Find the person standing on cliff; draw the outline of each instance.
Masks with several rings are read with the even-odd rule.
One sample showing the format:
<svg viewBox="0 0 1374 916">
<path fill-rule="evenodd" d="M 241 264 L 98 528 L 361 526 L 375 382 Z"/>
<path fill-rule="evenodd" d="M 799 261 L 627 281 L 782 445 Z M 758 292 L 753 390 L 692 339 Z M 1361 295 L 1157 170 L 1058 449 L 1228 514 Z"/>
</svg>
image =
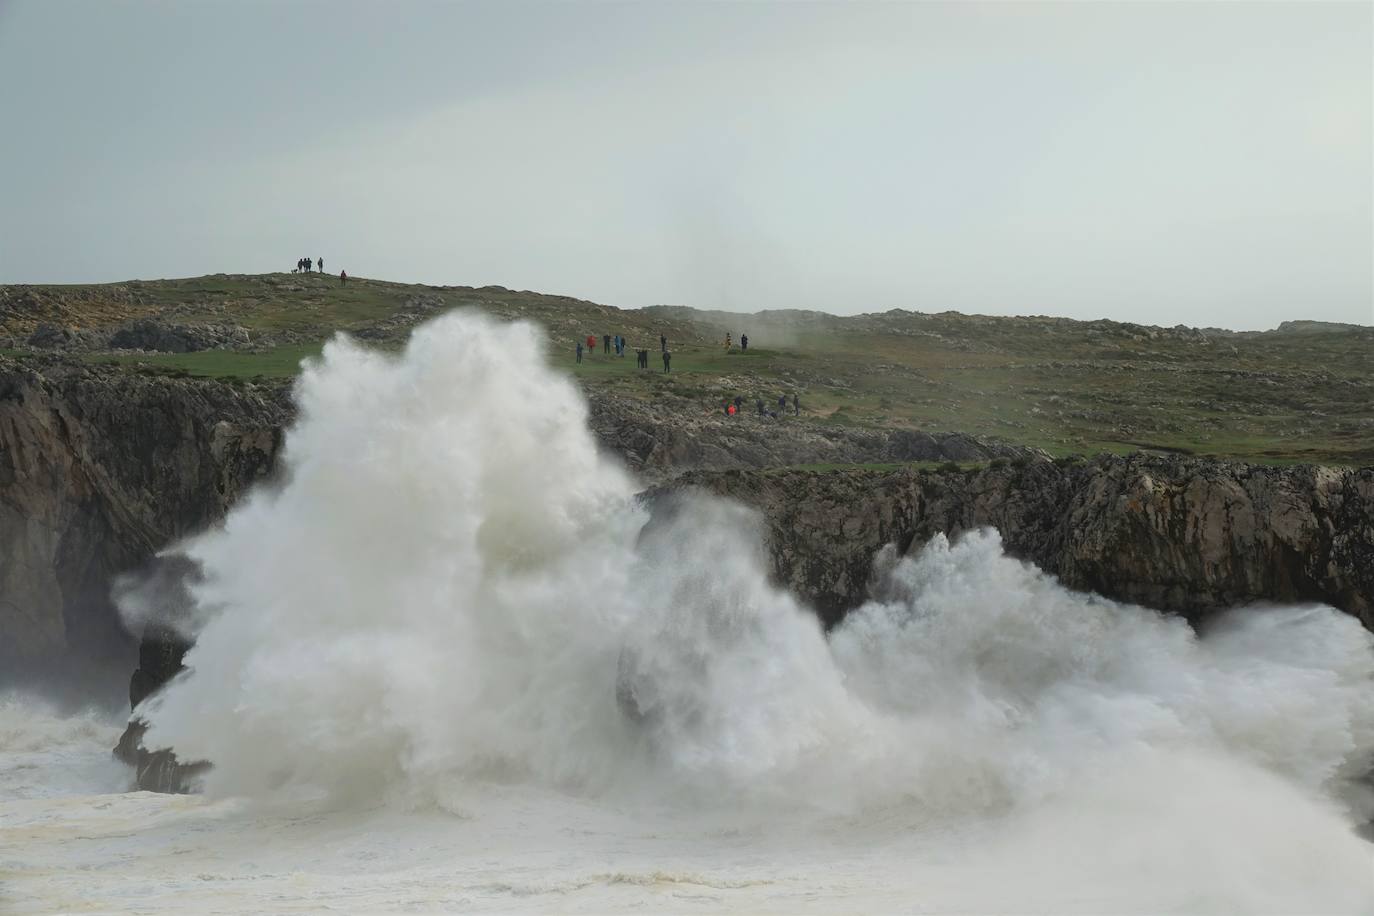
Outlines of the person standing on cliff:
<svg viewBox="0 0 1374 916">
<path fill-rule="evenodd" d="M 663 368 L 664 373 L 666 374 L 670 372 L 671 353 L 665 349 L 662 354 Z"/>
<path fill-rule="evenodd" d="M 778 398 L 778 411 L 779 415 L 785 414 L 786 406 L 786 395 L 783 395 Z"/>
<path fill-rule="evenodd" d="M 603 335 L 602 341 L 603 345 L 603 355 L 609 356 L 611 351 L 611 339 L 610 335 Z"/>
<path fill-rule="evenodd" d="M 324 271 L 323 266 L 323 261 L 322 257 L 317 259 L 317 269 L 322 275 Z"/>
<path fill-rule="evenodd" d="M 798 394 L 794 393 L 792 397 L 792 401 L 794 410 L 794 415 L 799 417 L 800 413 L 799 400 Z"/>
<path fill-rule="evenodd" d="M 586 339 L 587 349 L 590 354 L 594 355 L 596 351 L 596 341 L 595 336 L 589 334 Z"/>
<path fill-rule="evenodd" d="M 741 351 L 747 351 L 749 338 L 748 338 L 747 334 L 742 334 L 740 340 Z"/>
<path fill-rule="evenodd" d="M 660 334 L 660 344 L 662 352 L 667 352 L 666 342 L 666 336 Z"/>
<path fill-rule="evenodd" d="M 346 285 L 347 279 L 347 275 L 345 270 L 341 270 L 340 277 L 340 286 Z"/>
<path fill-rule="evenodd" d="M 579 339 L 576 344 L 576 362 L 581 365 L 583 358 L 583 342 Z"/>
</svg>

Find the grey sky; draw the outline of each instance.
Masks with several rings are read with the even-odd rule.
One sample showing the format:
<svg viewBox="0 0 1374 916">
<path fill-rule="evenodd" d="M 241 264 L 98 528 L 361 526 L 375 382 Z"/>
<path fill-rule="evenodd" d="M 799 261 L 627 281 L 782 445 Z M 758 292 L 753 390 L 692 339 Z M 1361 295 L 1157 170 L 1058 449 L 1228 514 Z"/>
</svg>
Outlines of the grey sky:
<svg viewBox="0 0 1374 916">
<path fill-rule="evenodd" d="M 1374 6 L 1368 3 L 784 4 L 495 4 L 0 1 L 0 282 L 76 282 L 286 269 L 301 255 L 322 255 L 331 271 L 417 282 L 506 286 L 575 295 L 626 307 L 666 302 L 742 310 L 801 306 L 846 314 L 894 307 L 1264 328 L 1290 317 L 1374 323 Z"/>
</svg>

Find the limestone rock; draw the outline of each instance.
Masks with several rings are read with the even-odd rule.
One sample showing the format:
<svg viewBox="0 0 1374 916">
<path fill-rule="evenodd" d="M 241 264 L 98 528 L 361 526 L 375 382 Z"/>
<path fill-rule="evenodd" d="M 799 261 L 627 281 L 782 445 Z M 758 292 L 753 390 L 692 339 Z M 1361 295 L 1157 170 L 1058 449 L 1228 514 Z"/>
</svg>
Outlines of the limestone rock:
<svg viewBox="0 0 1374 916">
<path fill-rule="evenodd" d="M 980 527 L 997 527 L 1009 552 L 1060 578 L 1064 585 L 1199 620 L 1216 610 L 1259 602 L 1320 602 L 1345 610 L 1374 630 L 1374 468 L 1270 467 L 1173 456 L 1104 456 L 1087 463 L 1028 462 L 964 472 L 692 472 L 658 489 L 661 493 L 694 486 L 755 506 L 766 520 L 776 579 L 812 602 L 830 625 L 864 598 L 873 557 L 886 543 L 911 553 L 940 531 L 953 536 Z"/>
<path fill-rule="evenodd" d="M 93 658 L 130 645 L 109 597 L 113 577 L 146 563 L 155 551 L 218 520 L 241 492 L 272 469 L 288 409 L 283 391 L 260 392 L 213 382 L 142 375 L 58 361 L 0 359 L 0 558 L 0 664 Z"/>
</svg>

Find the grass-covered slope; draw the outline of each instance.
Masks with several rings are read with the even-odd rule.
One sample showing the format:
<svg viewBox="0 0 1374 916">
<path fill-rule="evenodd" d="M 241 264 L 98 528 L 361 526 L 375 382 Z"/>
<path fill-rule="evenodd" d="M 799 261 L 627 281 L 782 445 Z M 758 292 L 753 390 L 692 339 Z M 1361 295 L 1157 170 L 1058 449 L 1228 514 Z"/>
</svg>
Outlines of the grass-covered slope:
<svg viewBox="0 0 1374 916">
<path fill-rule="evenodd" d="M 1047 318 L 1006 318 L 894 311 L 844 318 L 813 312 L 772 312 L 746 316 L 673 307 L 621 310 L 576 299 L 488 287 L 432 287 L 313 275 L 224 276 L 102 285 L 0 287 L 0 346 L 23 353 L 30 337 L 43 323 L 73 329 L 110 329 L 140 318 L 176 325 L 225 325 L 248 329 L 248 348 L 133 355 L 85 347 L 80 358 L 123 363 L 138 371 L 169 371 L 230 378 L 287 377 L 335 331 L 344 330 L 387 347 L 399 346 L 411 326 L 450 308 L 478 308 L 504 318 L 528 318 L 547 328 L 552 352 L 594 397 L 600 392 L 653 400 L 686 412 L 718 412 L 722 398 L 742 395 L 748 402 L 742 422 L 756 422 L 755 399 L 774 405 L 779 394 L 799 392 L 806 416 L 841 425 L 895 427 L 997 436 L 1058 454 L 1171 450 L 1265 462 L 1374 463 L 1374 328 L 1295 321 L 1274 332 L 1245 333 Z M 650 372 L 637 371 L 632 351 L 623 360 L 598 353 L 573 362 L 576 339 L 617 333 L 650 352 Z M 663 376 L 657 348 L 661 332 L 673 351 L 672 375 Z M 723 348 L 725 332 L 750 336 L 750 351 Z"/>
</svg>

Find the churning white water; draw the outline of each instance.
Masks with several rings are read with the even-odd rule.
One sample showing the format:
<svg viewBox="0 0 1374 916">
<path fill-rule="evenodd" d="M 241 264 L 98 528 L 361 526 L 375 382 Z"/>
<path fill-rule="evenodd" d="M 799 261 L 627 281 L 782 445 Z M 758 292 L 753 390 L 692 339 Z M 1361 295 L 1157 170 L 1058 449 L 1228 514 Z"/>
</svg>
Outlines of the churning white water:
<svg viewBox="0 0 1374 916">
<path fill-rule="evenodd" d="M 532 910 L 1205 911 L 1374 912 L 1374 849 L 1351 830 L 1371 811 L 1361 781 L 1374 763 L 1374 642 L 1355 620 L 1323 607 L 1246 609 L 1222 618 L 1199 638 L 1181 621 L 1068 590 L 1002 553 L 995 531 L 931 543 L 918 556 L 886 562 L 872 599 L 827 638 L 809 611 L 768 583 L 754 518 L 737 506 L 693 496 L 651 522 L 630 477 L 597 451 L 582 398 L 570 381 L 546 367 L 535 328 L 455 313 L 418 330 L 401 358 L 334 341 L 298 383 L 300 418 L 286 441 L 284 482 L 249 498 L 217 529 L 179 547 L 205 570 L 187 626 L 198 635 L 187 673 L 148 705 L 149 743 L 215 762 L 200 797 L 118 794 L 107 778 L 111 733 L 13 703 L 0 708 L 1 786 L 53 779 L 53 791 L 7 792 L 0 801 L 0 901 L 19 913 L 69 909 L 248 912 L 327 908 L 345 911 Z"/>
</svg>

